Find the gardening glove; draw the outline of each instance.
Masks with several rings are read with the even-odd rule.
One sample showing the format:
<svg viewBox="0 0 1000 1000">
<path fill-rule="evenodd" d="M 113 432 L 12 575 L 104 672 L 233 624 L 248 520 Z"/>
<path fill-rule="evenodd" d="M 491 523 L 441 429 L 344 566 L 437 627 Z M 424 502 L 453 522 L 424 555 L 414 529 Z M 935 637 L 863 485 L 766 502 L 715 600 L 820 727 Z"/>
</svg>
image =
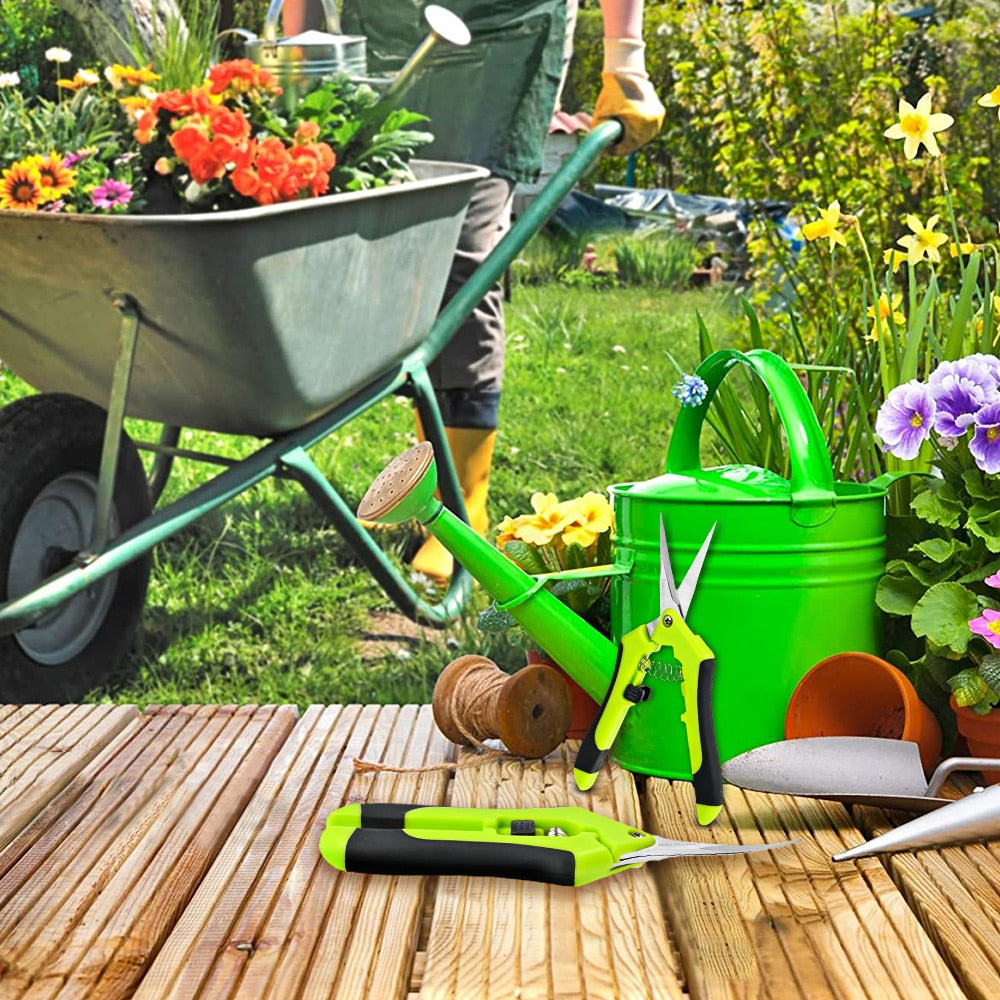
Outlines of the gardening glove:
<svg viewBox="0 0 1000 1000">
<path fill-rule="evenodd" d="M 602 76 L 602 86 L 594 111 L 593 125 L 609 120 L 618 120 L 624 130 L 623 139 L 608 151 L 614 155 L 626 155 L 653 139 L 662 127 L 665 111 L 647 75 L 644 60 L 645 45 L 641 40 L 628 38 L 604 38 L 604 58 Z"/>
</svg>

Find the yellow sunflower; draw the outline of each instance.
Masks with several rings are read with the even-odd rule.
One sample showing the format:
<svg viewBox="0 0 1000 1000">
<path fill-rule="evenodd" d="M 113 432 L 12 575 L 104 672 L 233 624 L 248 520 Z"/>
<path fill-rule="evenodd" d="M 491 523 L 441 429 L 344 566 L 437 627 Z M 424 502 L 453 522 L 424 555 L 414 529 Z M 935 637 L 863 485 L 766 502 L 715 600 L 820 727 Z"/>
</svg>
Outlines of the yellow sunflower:
<svg viewBox="0 0 1000 1000">
<path fill-rule="evenodd" d="M 38 169 L 23 160 L 14 164 L 0 175 L 0 209 L 37 210 L 41 200 L 42 189 Z"/>
<path fill-rule="evenodd" d="M 64 166 L 62 155 L 52 151 L 47 157 L 33 156 L 26 159 L 24 163 L 35 168 L 38 172 L 41 191 L 39 200 L 40 204 L 45 204 L 55 201 L 69 193 L 73 188 L 76 182 L 76 172 Z"/>
</svg>

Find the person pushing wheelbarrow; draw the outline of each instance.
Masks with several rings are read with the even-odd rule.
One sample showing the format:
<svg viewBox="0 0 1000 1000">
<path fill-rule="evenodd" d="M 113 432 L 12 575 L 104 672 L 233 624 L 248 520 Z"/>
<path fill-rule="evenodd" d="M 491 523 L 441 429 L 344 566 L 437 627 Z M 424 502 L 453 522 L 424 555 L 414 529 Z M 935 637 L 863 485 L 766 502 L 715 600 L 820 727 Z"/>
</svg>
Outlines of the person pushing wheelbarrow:
<svg viewBox="0 0 1000 1000">
<path fill-rule="evenodd" d="M 543 146 L 568 63 L 578 0 L 449 0 L 447 6 L 467 23 L 473 38 L 469 47 L 438 49 L 430 59 L 430 69 L 407 90 L 406 107 L 429 116 L 436 141 L 425 149 L 426 157 L 480 165 L 490 170 L 490 176 L 477 182 L 464 223 L 442 303 L 447 303 L 494 248 L 510 226 L 513 189 L 518 182 L 534 182 L 540 173 Z M 505 335 L 501 288 L 493 286 L 429 367 L 471 527 L 484 536 L 488 528 L 487 498 L 503 383 Z M 600 0 L 604 32 L 602 84 L 594 113 L 594 124 L 614 119 L 623 126 L 623 137 L 609 152 L 624 156 L 653 139 L 662 126 L 664 110 L 646 73 L 642 35 L 644 0 Z M 343 0 L 342 30 L 366 36 L 370 73 L 398 71 L 426 33 L 420 7 L 414 0 Z M 433 536 L 427 539 L 412 560 L 413 569 L 443 583 L 452 575 L 453 557 Z M 318 0 L 285 0 L 284 29 L 290 35 L 322 22 Z"/>
</svg>

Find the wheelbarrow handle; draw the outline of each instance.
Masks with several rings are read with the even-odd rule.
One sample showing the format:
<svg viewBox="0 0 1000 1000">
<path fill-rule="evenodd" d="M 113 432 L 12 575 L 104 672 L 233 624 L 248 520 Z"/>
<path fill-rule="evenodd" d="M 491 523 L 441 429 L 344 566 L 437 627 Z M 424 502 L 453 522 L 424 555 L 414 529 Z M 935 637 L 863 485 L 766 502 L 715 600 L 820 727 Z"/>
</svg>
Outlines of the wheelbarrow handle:
<svg viewBox="0 0 1000 1000">
<path fill-rule="evenodd" d="M 578 147 L 555 172 L 505 236 L 442 310 L 425 340 L 409 357 L 417 365 L 426 366 L 441 350 L 489 290 L 501 277 L 529 241 L 542 227 L 563 199 L 606 150 L 619 141 L 624 130 L 617 120 L 600 123 L 582 139 Z"/>
</svg>

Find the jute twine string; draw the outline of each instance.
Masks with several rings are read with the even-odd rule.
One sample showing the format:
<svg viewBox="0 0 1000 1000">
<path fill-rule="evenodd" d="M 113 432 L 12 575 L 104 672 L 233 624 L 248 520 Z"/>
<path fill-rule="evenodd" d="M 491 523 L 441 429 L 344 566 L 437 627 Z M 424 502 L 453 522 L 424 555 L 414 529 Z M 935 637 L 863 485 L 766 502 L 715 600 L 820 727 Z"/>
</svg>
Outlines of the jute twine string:
<svg viewBox="0 0 1000 1000">
<path fill-rule="evenodd" d="M 434 713 L 442 722 L 441 728 L 456 731 L 461 734 L 464 744 L 476 748 L 480 754 L 462 760 L 415 767 L 400 767 L 354 758 L 353 769 L 359 773 L 421 773 L 439 771 L 456 771 L 461 768 L 475 767 L 487 762 L 515 757 L 509 751 L 496 749 L 485 744 L 484 740 L 498 737 L 496 715 L 501 690 L 508 677 L 487 659 L 468 670 L 460 684 L 453 685 L 447 693 L 437 687 L 434 693 Z"/>
</svg>

